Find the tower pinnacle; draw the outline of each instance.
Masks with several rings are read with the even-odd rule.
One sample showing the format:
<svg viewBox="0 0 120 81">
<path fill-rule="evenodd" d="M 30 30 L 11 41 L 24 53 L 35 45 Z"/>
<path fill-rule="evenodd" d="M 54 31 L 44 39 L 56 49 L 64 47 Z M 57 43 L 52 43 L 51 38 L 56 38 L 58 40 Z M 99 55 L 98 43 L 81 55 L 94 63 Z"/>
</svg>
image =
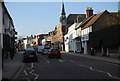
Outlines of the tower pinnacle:
<svg viewBox="0 0 120 81">
<path fill-rule="evenodd" d="M 61 15 L 66 15 L 64 7 L 64 3 L 62 3 L 62 10 Z"/>
</svg>

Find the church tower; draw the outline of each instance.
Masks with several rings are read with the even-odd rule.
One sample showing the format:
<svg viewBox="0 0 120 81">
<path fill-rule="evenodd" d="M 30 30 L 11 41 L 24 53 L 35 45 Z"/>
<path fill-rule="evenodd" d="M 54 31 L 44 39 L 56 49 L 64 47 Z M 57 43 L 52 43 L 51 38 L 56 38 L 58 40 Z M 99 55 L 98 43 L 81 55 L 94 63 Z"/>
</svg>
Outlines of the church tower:
<svg viewBox="0 0 120 81">
<path fill-rule="evenodd" d="M 62 27 L 63 36 L 64 35 L 66 34 L 66 23 L 67 23 L 65 10 L 64 5 L 64 3 L 62 3 L 62 7 L 60 19 L 60 23 Z"/>
</svg>

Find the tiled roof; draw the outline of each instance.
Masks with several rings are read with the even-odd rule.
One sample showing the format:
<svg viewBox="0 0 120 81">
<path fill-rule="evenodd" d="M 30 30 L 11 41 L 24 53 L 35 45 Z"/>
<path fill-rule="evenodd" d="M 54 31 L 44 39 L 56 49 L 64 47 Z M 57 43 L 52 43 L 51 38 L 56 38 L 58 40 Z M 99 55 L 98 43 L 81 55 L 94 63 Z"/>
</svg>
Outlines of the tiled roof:
<svg viewBox="0 0 120 81">
<path fill-rule="evenodd" d="M 69 26 L 73 24 L 76 19 L 77 21 L 77 16 L 81 17 L 80 18 L 79 21 L 81 21 L 86 17 L 86 14 L 69 14 L 67 17 L 67 23 Z M 82 20 L 80 20 L 80 19 L 81 19 Z"/>
<path fill-rule="evenodd" d="M 78 16 L 85 17 L 87 15 L 85 14 L 69 14 L 67 17 L 68 22 L 70 19 L 70 21 L 74 21 L 77 17 Z"/>
<path fill-rule="evenodd" d="M 92 25 L 100 18 L 103 13 L 107 12 L 110 13 L 106 10 L 96 15 L 86 24 L 84 24 L 86 25 L 81 28 L 84 29 Z"/>
<path fill-rule="evenodd" d="M 95 14 L 89 17 L 84 19 L 76 28 L 77 29 L 81 27 L 85 26 L 85 24 L 91 20 L 95 15 Z"/>
</svg>

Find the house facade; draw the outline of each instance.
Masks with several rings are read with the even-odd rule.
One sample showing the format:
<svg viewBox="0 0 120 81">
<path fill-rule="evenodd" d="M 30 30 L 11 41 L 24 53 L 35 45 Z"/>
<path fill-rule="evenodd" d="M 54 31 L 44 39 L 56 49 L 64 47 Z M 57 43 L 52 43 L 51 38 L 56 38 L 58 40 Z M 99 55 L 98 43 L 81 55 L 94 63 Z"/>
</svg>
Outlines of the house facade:
<svg viewBox="0 0 120 81">
<path fill-rule="evenodd" d="M 0 57 L 2 57 L 2 53 L 3 45 L 3 19 L 2 18 L 3 12 L 2 8 L 3 10 L 2 6 L 2 2 L 0 2 L 0 50 L 1 54 L 0 52 Z"/>
<path fill-rule="evenodd" d="M 16 44 L 15 39 L 16 39 L 15 35 L 17 35 L 17 33 L 15 29 L 13 21 L 8 11 L 7 10 L 6 5 L 5 7 L 5 3 L 0 1 L 0 50 L 1 54 L 0 52 L 0 57 L 2 57 L 2 62 L 1 60 L 2 64 L 2 68 L 4 65 L 4 60 L 8 59 L 9 58 L 13 59 L 13 58 L 15 54 L 15 42 Z"/>
<path fill-rule="evenodd" d="M 101 36 L 94 37 L 95 36 L 91 37 L 91 33 L 93 33 L 102 30 L 100 31 L 105 31 L 102 29 L 109 28 L 111 26 L 119 24 L 119 13 L 115 12 L 114 13 L 109 12 L 106 10 L 98 14 L 93 14 L 93 9 L 89 7 L 87 8 L 86 9 L 86 17 L 80 22 L 75 26 L 75 23 L 68 27 L 68 31 L 66 35 L 64 36 L 65 40 L 65 51 L 67 52 L 71 51 L 76 52 L 77 48 L 75 47 L 79 47 L 77 45 L 81 46 L 79 48 L 81 49 L 81 53 L 85 54 L 89 54 L 91 53 L 91 49 L 94 48 L 95 45 L 93 43 L 99 44 L 98 43 L 98 41 L 96 40 L 91 42 L 91 38 L 93 40 L 97 38 L 98 37 L 98 38 Z M 109 53 L 112 50 L 110 49 L 115 49 L 113 48 L 109 48 L 109 49 L 104 46 L 104 47 L 97 48 L 102 50 L 100 51 L 104 53 L 105 52 Z M 117 54 L 119 50 L 119 47 L 117 47 L 114 51 L 117 49 Z M 76 17 L 76 20 L 80 19 Z M 78 43 L 75 41 L 79 41 L 77 42 L 81 44 L 76 44 Z M 114 38 L 118 41 L 117 39 L 119 38 Z M 76 32 L 75 36 L 74 33 L 74 32 Z M 94 51 L 97 53 L 97 50 Z M 75 30 L 73 29 L 71 28 L 75 28 Z M 108 39 L 106 37 L 106 39 L 104 41 Z M 115 30 L 115 29 L 116 28 L 112 29 Z M 117 33 L 114 34 L 117 35 Z M 113 30 L 108 30 L 111 31 Z M 109 31 L 108 33 L 110 33 Z M 78 39 L 76 40 L 74 39 Z M 111 42 L 111 39 L 110 40 Z"/>
<path fill-rule="evenodd" d="M 91 17 L 93 14 L 93 10 L 91 8 L 87 8 L 86 10 L 86 14 L 77 14 L 77 16 L 75 16 L 71 15 L 71 16 L 77 18 L 74 20 L 74 24 L 69 27 L 68 28 L 68 32 L 65 36 L 65 38 L 68 40 L 65 40 L 65 45 L 67 46 L 65 46 L 67 50 L 66 49 L 67 53 L 69 51 L 79 52 L 82 53 L 87 54 L 87 50 L 86 46 L 87 48 L 87 43 L 84 41 L 88 41 L 89 38 L 88 33 L 91 31 L 90 28 L 85 30 L 81 30 L 81 25 L 83 25 L 83 27 L 86 23 L 87 22 L 93 17 Z M 69 18 L 71 19 L 73 18 L 70 18 L 70 15 Z"/>
<path fill-rule="evenodd" d="M 82 33 L 82 37 L 81 41 L 83 41 L 82 44 L 84 48 L 84 52 L 85 54 L 89 54 L 91 49 L 92 48 L 93 48 L 90 44 L 92 43 L 88 40 L 90 40 L 90 33 L 96 32 L 97 31 L 102 30 L 106 28 L 119 23 L 118 20 L 118 18 L 117 17 L 112 15 L 106 10 L 98 14 L 93 16 L 84 26 L 81 26 L 82 31 L 81 29 Z M 103 46 L 102 50 L 103 52 L 108 50 L 105 48 L 106 49 L 105 51 Z M 91 39 L 95 39 L 97 38 L 93 38 Z"/>
<path fill-rule="evenodd" d="M 12 59 L 14 55 L 15 41 L 15 36 L 17 33 L 15 30 L 14 24 L 12 19 L 10 15 L 5 6 L 4 2 L 1 3 L 2 5 L 0 9 L 1 17 L 1 22 L 2 20 L 1 24 L 0 29 L 1 27 L 1 34 L 2 32 L 1 37 L 1 44 L 3 45 L 1 45 L 3 49 L 3 54 L 5 55 L 2 55 L 6 58 L 8 58 L 8 55 L 12 56 L 11 57 Z"/>
<path fill-rule="evenodd" d="M 65 51 L 68 52 L 81 52 L 81 47 L 80 38 L 78 37 L 80 34 L 75 28 L 77 27 L 79 23 L 76 23 L 76 22 L 68 28 L 68 33 L 64 36 L 65 42 L 64 40 L 65 46 Z"/>
<path fill-rule="evenodd" d="M 42 41 L 44 38 L 48 38 L 50 36 L 47 34 L 39 34 L 41 35 L 37 35 L 35 39 L 36 41 L 37 46 L 41 46 L 42 45 Z"/>
</svg>

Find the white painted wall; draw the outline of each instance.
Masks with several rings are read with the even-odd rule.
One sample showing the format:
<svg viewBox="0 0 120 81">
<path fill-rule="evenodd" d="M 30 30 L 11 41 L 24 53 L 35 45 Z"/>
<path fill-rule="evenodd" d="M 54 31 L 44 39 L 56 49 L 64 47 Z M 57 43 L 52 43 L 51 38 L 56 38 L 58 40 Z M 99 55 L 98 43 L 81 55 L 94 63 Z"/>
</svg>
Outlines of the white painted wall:
<svg viewBox="0 0 120 81">
<path fill-rule="evenodd" d="M 27 47 L 27 39 L 25 39 L 24 41 L 23 39 L 24 49 L 28 48 Z"/>
<path fill-rule="evenodd" d="M 64 36 L 65 42 L 64 40 L 65 47 L 65 51 L 68 52 L 69 52 L 69 34 L 67 34 Z"/>
<path fill-rule="evenodd" d="M 79 23 L 75 23 L 68 28 L 68 33 L 64 36 L 65 40 L 65 51 L 67 52 L 71 51 L 76 52 L 77 51 L 78 52 L 82 51 L 78 48 L 81 48 L 81 45 L 78 46 L 77 44 L 79 44 L 76 42 L 79 42 L 75 40 L 75 38 L 80 36 L 81 34 L 81 29 L 75 30 L 75 29 Z M 67 38 L 68 38 L 68 39 L 67 40 Z"/>
<path fill-rule="evenodd" d="M 82 30 L 81 32 L 81 36 L 82 46 L 84 49 L 84 54 L 87 54 L 88 53 L 87 49 L 88 45 L 87 47 L 87 41 L 89 41 L 89 33 L 92 32 L 92 26 L 88 27 Z"/>
</svg>

